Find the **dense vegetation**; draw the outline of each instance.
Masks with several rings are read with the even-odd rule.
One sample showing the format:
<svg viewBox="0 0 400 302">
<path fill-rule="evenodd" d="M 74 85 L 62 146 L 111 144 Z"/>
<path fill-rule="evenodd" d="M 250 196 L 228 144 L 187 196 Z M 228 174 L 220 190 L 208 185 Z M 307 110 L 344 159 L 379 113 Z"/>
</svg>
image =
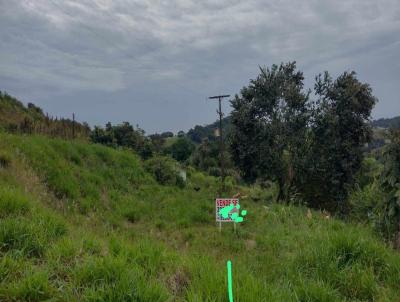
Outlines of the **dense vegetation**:
<svg viewBox="0 0 400 302">
<path fill-rule="evenodd" d="M 314 93 L 318 99 L 310 100 L 310 91 L 304 91 L 303 76 L 302 72 L 296 70 L 295 62 L 287 64 L 273 65 L 271 69 L 261 68 L 261 74 L 241 91 L 241 95 L 236 97 L 232 102 L 233 110 L 231 115 L 233 126 L 231 144 L 233 159 L 245 178 L 251 181 L 261 177 L 278 182 L 280 192 L 278 199 L 283 200 L 290 200 L 290 194 L 297 193 L 312 206 L 345 213 L 349 210 L 347 203 L 349 191 L 354 185 L 356 180 L 355 175 L 360 168 L 363 158 L 363 146 L 371 140 L 371 130 L 369 122 L 371 111 L 376 101 L 368 84 L 359 83 L 354 73 L 343 73 L 334 81 L 327 72 L 316 78 Z"/>
<path fill-rule="evenodd" d="M 235 233 L 230 225 L 225 225 L 219 234 L 215 225 L 213 201 L 218 189 L 217 179 L 189 169 L 186 187 L 181 189 L 175 184 L 160 185 L 153 176 L 146 171 L 146 163 L 130 152 L 103 146 L 34 136 L 19 136 L 2 133 L 0 139 L 2 164 L 0 170 L 0 301 L 24 300 L 29 301 L 55 300 L 65 301 L 227 301 L 225 263 L 229 259 L 233 261 L 235 301 L 395 301 L 399 295 L 400 256 L 388 248 L 366 227 L 340 221 L 321 212 L 310 212 L 302 206 L 286 206 L 273 203 L 278 191 L 273 187 L 266 191 L 258 187 L 230 186 L 228 196 L 239 191 L 246 196 L 241 205 L 248 210 L 248 216 Z"/>
</svg>

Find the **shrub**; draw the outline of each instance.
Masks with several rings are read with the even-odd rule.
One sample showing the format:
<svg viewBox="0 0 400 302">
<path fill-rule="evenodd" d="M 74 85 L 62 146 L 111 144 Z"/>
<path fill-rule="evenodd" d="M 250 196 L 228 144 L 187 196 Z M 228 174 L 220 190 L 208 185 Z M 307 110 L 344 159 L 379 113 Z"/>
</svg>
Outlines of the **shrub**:
<svg viewBox="0 0 400 302">
<path fill-rule="evenodd" d="M 275 199 L 277 194 L 276 194 L 275 190 L 271 188 L 269 189 L 264 189 L 257 185 L 255 185 L 251 187 L 249 194 L 250 199 L 254 201 L 255 202 L 263 202 L 263 203 L 267 202 L 271 202 Z"/>
<path fill-rule="evenodd" d="M 167 157 L 153 157 L 145 162 L 145 167 L 146 171 L 153 175 L 153 176 L 159 184 L 166 185 L 178 185 L 182 186 L 183 179 L 179 180 L 179 176 L 178 165 L 174 161 Z"/>
<path fill-rule="evenodd" d="M 349 197 L 349 201 L 351 208 L 350 216 L 358 221 L 363 222 L 369 221 L 376 225 L 380 224 L 380 217 L 377 211 L 378 206 L 384 202 L 385 197 L 383 192 L 378 183 L 376 182 L 366 185 L 362 188 L 358 187 L 351 193 Z"/>
</svg>

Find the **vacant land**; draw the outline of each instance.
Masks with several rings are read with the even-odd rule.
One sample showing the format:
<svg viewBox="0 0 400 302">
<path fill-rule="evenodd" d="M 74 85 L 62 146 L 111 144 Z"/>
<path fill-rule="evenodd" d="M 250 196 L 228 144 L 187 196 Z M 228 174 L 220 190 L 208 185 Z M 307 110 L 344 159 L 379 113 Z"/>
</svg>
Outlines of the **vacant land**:
<svg viewBox="0 0 400 302">
<path fill-rule="evenodd" d="M 232 224 L 225 224 L 220 234 L 215 224 L 214 201 L 218 185 L 216 179 L 190 169 L 186 186 L 161 186 L 144 168 L 144 163 L 130 151 L 118 150 L 98 145 L 52 139 L 36 136 L 20 136 L 1 133 L 0 141 L 0 301 L 41 301 L 49 299 L 56 301 L 228 301 L 226 275 L 226 261 L 231 259 L 233 266 L 233 285 L 235 301 L 397 301 L 400 294 L 400 255 L 389 248 L 366 227 L 343 222 L 322 213 L 298 206 L 286 206 L 273 203 L 274 189 L 262 190 L 256 187 L 231 187 L 229 195 L 239 192 L 246 196 L 241 202 L 241 206 L 248 211 L 245 221 L 239 225 L 235 235 Z"/>
</svg>

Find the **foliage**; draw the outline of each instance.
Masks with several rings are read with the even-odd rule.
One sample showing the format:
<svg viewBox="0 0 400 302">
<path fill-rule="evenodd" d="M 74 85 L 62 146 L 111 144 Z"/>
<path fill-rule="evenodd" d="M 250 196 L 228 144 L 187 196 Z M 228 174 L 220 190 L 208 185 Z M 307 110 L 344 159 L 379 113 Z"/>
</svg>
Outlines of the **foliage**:
<svg viewBox="0 0 400 302">
<path fill-rule="evenodd" d="M 334 81 L 326 71 L 324 76 L 320 75 L 316 78 L 315 91 L 318 98 L 314 104 L 313 121 L 311 128 L 312 138 L 312 145 L 309 159 L 312 163 L 312 169 L 309 173 L 310 177 L 302 184 L 306 189 L 305 198 L 310 201 L 312 206 L 320 206 L 339 211 L 343 213 L 348 211 L 347 197 L 350 189 L 354 186 L 357 173 L 361 167 L 363 156 L 363 147 L 371 138 L 371 127 L 369 121 L 371 111 L 377 100 L 372 94 L 370 85 L 359 82 L 354 71 L 350 73 L 345 72 Z"/>
<path fill-rule="evenodd" d="M 195 145 L 185 137 L 180 137 L 167 148 L 166 153 L 171 154 L 172 158 L 180 162 L 184 162 L 188 160 L 195 148 Z"/>
<path fill-rule="evenodd" d="M 173 185 L 184 186 L 184 181 L 183 183 L 182 178 L 179 174 L 179 167 L 176 162 L 171 159 L 167 157 L 161 156 L 157 156 L 159 157 L 154 157 L 150 159 L 145 162 L 145 167 L 146 171 L 150 173 L 156 180 L 159 184 L 166 185 Z"/>
<path fill-rule="evenodd" d="M 215 141 L 218 139 L 215 135 L 215 130 L 219 128 L 219 121 L 217 121 L 209 125 L 203 126 L 197 125 L 188 131 L 187 136 L 189 138 L 194 142 L 200 144 L 204 139 L 208 139 L 210 142 Z M 222 124 L 224 135 L 224 137 L 228 137 L 232 128 L 230 116 L 226 117 L 222 119 Z"/>
<path fill-rule="evenodd" d="M 364 161 L 362 171 L 364 172 L 359 174 L 358 178 L 361 185 L 356 188 L 350 195 L 350 204 L 352 208 L 351 217 L 363 223 L 369 223 L 380 236 L 393 243 L 396 248 L 400 248 L 400 188 L 400 171 L 399 167 L 400 151 L 400 134 L 398 130 L 393 130 L 390 135 L 390 142 L 383 150 L 383 156 L 381 160 L 385 166 L 383 166 L 370 158 Z"/>
<path fill-rule="evenodd" d="M 361 223 L 370 223 L 377 232 L 384 237 L 386 237 L 387 225 L 386 225 L 384 216 L 382 211 L 382 207 L 386 200 L 386 196 L 381 187 L 379 179 L 363 186 L 358 186 L 353 190 L 349 196 L 349 204 L 351 208 L 349 217 L 353 220 L 358 221 Z"/>
<path fill-rule="evenodd" d="M 258 78 L 250 81 L 250 86 L 242 88 L 240 96 L 236 96 L 232 103 L 233 110 L 231 116 L 233 127 L 231 138 L 231 149 L 233 160 L 242 172 L 245 180 L 254 181 L 259 177 L 271 179 L 278 182 L 280 191 L 278 199 L 287 199 L 287 191 L 292 185 L 293 180 L 303 167 L 301 165 L 305 147 L 307 147 L 306 130 L 309 115 L 308 104 L 309 93 L 303 93 L 303 74 L 297 70 L 294 62 L 289 64 L 273 65 L 271 69 L 261 68 Z"/>
<path fill-rule="evenodd" d="M 169 131 L 161 133 L 161 137 L 165 139 L 170 137 L 174 137 L 174 134 L 172 132 Z"/>
<path fill-rule="evenodd" d="M 197 169 L 208 173 L 209 175 L 219 177 L 221 176 L 221 159 L 219 142 L 214 140 L 209 141 L 206 137 L 199 146 L 198 144 L 196 149 L 191 156 L 190 163 Z M 222 158 L 223 158 L 225 170 L 225 175 L 234 177 L 236 179 L 240 178 L 237 171 L 234 166 L 231 156 L 230 152 L 228 150 L 224 150 Z"/>
<path fill-rule="evenodd" d="M 384 205 L 384 210 L 385 217 L 390 227 L 388 234 L 387 234 L 389 238 L 394 240 L 396 248 L 400 249 L 400 131 L 393 130 L 391 133 L 391 143 L 387 147 L 384 153 L 385 162 L 385 166 L 382 178 L 382 188 L 387 195 L 387 199 Z"/>
<path fill-rule="evenodd" d="M 97 126 L 96 125 L 90 135 L 90 138 L 92 142 L 114 147 L 122 147 L 129 148 L 137 152 L 142 158 L 146 159 L 152 156 L 153 150 L 153 146 L 150 139 L 144 136 L 145 132 L 138 127 L 134 128 L 129 122 L 124 122 L 118 125 L 112 125 L 109 121 L 104 128 Z"/>
<path fill-rule="evenodd" d="M 303 74 L 296 70 L 295 62 L 287 64 L 273 65 L 271 69 L 262 68 L 257 80 L 252 80 L 249 86 L 242 89 L 241 94 L 232 101 L 233 110 L 231 116 L 233 127 L 231 138 L 231 150 L 234 161 L 247 181 L 253 181 L 260 178 L 276 181 L 279 186 L 278 199 L 289 200 L 291 195 L 301 194 L 302 199 L 315 208 L 323 208 L 344 213 L 348 210 L 347 199 L 350 189 L 354 187 L 357 173 L 361 167 L 364 145 L 371 140 L 370 114 L 376 100 L 369 85 L 359 82 L 354 72 L 341 74 L 334 82 L 327 72 L 316 77 L 315 90 L 316 100 L 312 102 L 309 99 L 310 92 L 303 92 Z"/>
<path fill-rule="evenodd" d="M 162 135 L 164 134 L 153 134 L 149 136 L 150 139 L 154 149 L 154 152 L 160 154 L 163 152 L 164 145 L 168 136 L 166 137 Z"/>
<path fill-rule="evenodd" d="M 204 139 L 201 143 L 196 149 L 191 158 L 191 163 L 198 169 L 204 171 L 208 171 L 212 167 L 219 167 L 219 150 L 217 142 L 211 142 L 207 139 Z"/>
<path fill-rule="evenodd" d="M 383 171 L 383 164 L 378 161 L 375 157 L 369 156 L 363 159 L 360 169 L 357 174 L 356 179 L 357 184 L 362 188 L 366 186 L 375 182 L 381 175 Z"/>
</svg>

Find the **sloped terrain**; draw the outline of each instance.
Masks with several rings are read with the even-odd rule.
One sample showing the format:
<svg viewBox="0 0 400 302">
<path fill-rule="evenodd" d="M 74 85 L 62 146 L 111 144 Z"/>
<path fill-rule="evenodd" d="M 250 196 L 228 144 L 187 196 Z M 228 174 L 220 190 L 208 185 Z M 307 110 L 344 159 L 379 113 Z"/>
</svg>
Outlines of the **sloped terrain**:
<svg viewBox="0 0 400 302">
<path fill-rule="evenodd" d="M 41 108 L 29 102 L 26 106 L 20 101 L 4 92 L 0 91 L 0 129 L 2 129 L 12 133 L 22 133 L 46 135 L 52 137 L 73 138 L 78 138 L 82 140 L 87 140 L 89 135 L 90 129 L 87 123 L 81 123 L 69 119 L 53 117 L 45 114 Z"/>
<path fill-rule="evenodd" d="M 187 186 L 160 185 L 145 169 L 145 165 L 139 157 L 126 150 L 116 150 L 102 146 L 34 136 L 23 136 L 0 133 L 0 301 L 41 301 L 51 299 L 55 301 L 228 301 L 226 273 L 226 261 L 231 259 L 233 266 L 233 285 L 235 301 L 398 301 L 400 294 L 400 256 L 375 237 L 369 229 L 332 218 L 323 213 L 311 211 L 303 207 L 278 205 L 272 202 L 274 192 L 253 188 L 231 186 L 229 195 L 239 192 L 248 197 L 242 199 L 241 206 L 249 212 L 234 234 L 232 224 L 224 224 L 220 234 L 215 223 L 214 200 L 217 194 L 218 180 L 189 169 Z"/>
</svg>

